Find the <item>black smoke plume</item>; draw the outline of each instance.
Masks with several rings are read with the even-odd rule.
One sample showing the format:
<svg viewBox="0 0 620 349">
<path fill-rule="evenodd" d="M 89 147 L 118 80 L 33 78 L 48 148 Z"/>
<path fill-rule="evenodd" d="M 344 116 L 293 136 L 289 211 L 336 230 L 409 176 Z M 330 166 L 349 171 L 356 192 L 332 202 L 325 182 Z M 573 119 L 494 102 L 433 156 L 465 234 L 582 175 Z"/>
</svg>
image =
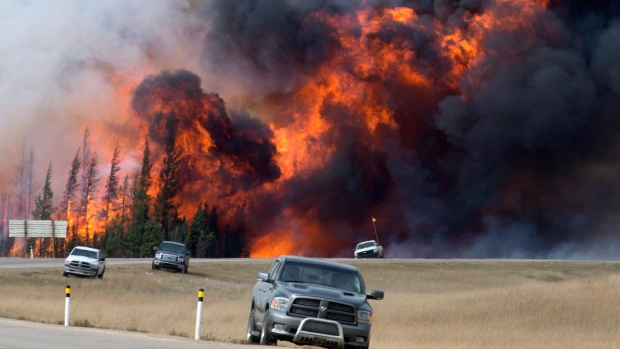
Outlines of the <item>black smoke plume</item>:
<svg viewBox="0 0 620 349">
<path fill-rule="evenodd" d="M 288 181 L 286 197 L 273 198 L 274 207 L 292 207 L 300 217 L 321 221 L 324 228 L 340 238 L 345 248 L 362 239 L 373 237 L 370 215 L 378 217 L 380 234 L 389 256 L 575 258 L 616 258 L 620 236 L 615 227 L 620 223 L 620 159 L 618 137 L 620 129 L 620 1 L 550 1 L 548 7 L 516 29 L 485 32 L 479 62 L 469 67 L 455 86 L 439 79 L 455 66 L 442 55 L 441 35 L 459 30 L 468 31 L 468 19 L 491 12 L 507 18 L 521 15 L 519 6 L 497 1 L 475 1 L 419 1 L 313 2 L 273 1 L 213 2 L 206 13 L 217 12 L 213 33 L 206 38 L 210 49 L 204 53 L 207 62 L 221 62 L 220 70 L 231 74 L 239 67 L 248 68 L 267 92 L 266 99 L 295 91 L 326 62 L 340 53 L 341 43 L 331 27 L 314 14 L 340 14 L 370 6 L 376 13 L 399 6 L 413 8 L 419 16 L 417 30 L 395 23 L 381 27 L 371 35 L 375 43 L 397 45 L 410 53 L 411 60 L 401 62 L 428 76 L 437 76 L 433 89 L 408 88 L 395 76 L 356 76 L 361 80 L 380 85 L 379 92 L 398 126 L 397 131 L 381 125 L 371 133 L 354 112 L 341 105 L 326 103 L 321 114 L 333 127 L 334 136 L 320 141 L 332 143 L 337 150 L 325 167 Z M 235 57 L 227 63 L 225 57 Z"/>
</svg>

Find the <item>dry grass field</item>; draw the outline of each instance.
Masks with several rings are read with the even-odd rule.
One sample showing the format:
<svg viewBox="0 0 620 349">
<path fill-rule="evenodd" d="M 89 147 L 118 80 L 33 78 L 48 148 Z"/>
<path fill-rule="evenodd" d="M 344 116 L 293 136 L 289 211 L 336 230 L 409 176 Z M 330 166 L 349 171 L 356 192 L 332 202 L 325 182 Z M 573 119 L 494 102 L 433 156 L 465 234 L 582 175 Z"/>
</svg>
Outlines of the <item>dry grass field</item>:
<svg viewBox="0 0 620 349">
<path fill-rule="evenodd" d="M 370 301 L 374 308 L 371 349 L 456 348 L 470 349 L 543 348 L 549 349 L 620 348 L 620 263 L 556 261 L 378 260 L 345 260 L 342 262 L 357 266 L 364 275 L 368 289 L 383 289 L 386 295 L 383 301 Z M 109 265 L 103 280 L 72 277 L 63 279 L 61 268 L 0 270 L 0 317 L 61 324 L 64 320 L 65 286 L 71 285 L 71 325 L 99 327 L 177 336 L 193 337 L 194 333 L 198 289 L 205 288 L 205 299 L 203 311 L 202 339 L 238 343 L 244 340 L 251 292 L 257 271 L 269 269 L 270 261 L 249 259 L 191 264 L 189 275 L 160 271 L 152 272 L 149 265 Z M 285 342 L 279 346 L 294 347 Z"/>
</svg>

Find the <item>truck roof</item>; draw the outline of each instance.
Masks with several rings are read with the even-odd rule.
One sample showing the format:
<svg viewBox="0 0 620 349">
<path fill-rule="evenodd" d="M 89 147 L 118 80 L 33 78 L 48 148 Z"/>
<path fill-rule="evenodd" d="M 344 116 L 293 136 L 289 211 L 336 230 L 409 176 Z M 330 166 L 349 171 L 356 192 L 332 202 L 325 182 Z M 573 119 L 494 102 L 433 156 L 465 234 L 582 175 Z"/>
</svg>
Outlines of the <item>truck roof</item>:
<svg viewBox="0 0 620 349">
<path fill-rule="evenodd" d="M 87 250 L 95 252 L 99 252 L 101 250 L 93 248 L 84 246 L 75 246 L 74 249 L 80 249 Z"/>
<path fill-rule="evenodd" d="M 359 270 L 355 267 L 350 265 L 330 261 L 323 259 L 313 258 L 288 255 L 282 255 L 277 258 L 283 261 L 292 261 L 310 263 L 326 266 L 342 268 L 348 270 L 355 271 Z"/>
</svg>

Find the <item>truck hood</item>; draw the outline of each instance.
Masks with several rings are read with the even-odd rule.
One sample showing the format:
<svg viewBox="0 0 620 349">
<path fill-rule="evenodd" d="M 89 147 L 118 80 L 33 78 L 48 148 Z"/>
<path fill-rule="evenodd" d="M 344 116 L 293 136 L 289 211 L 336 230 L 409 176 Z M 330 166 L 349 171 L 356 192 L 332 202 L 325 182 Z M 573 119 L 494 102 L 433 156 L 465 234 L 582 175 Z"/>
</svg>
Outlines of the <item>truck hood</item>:
<svg viewBox="0 0 620 349">
<path fill-rule="evenodd" d="M 99 261 L 96 259 L 91 258 L 84 256 L 68 256 L 66 259 L 66 261 L 72 261 L 87 262 L 93 264 L 93 263 L 97 263 Z"/>
<path fill-rule="evenodd" d="M 359 253 L 369 251 L 374 251 L 378 250 L 378 247 L 374 246 L 375 247 L 369 247 L 361 249 L 355 250 L 355 253 Z"/>
<path fill-rule="evenodd" d="M 362 308 L 362 305 L 367 303 L 365 294 L 359 294 L 347 291 L 329 287 L 305 283 L 285 282 L 278 281 L 277 284 L 278 285 L 277 290 L 285 297 L 290 298 L 293 296 L 298 296 L 314 298 L 322 298 L 356 305 L 357 308 Z"/>
<path fill-rule="evenodd" d="M 157 249 L 156 254 L 160 254 L 160 253 L 168 255 L 170 255 L 178 257 L 184 257 L 184 254 L 171 251 L 163 250 L 158 250 Z"/>
</svg>

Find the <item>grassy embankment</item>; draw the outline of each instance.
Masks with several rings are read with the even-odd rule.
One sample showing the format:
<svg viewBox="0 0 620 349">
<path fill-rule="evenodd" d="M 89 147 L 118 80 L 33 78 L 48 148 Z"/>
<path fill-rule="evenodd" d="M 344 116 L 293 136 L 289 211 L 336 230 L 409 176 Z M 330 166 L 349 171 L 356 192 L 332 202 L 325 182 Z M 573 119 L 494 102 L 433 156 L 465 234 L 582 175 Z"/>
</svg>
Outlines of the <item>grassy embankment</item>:
<svg viewBox="0 0 620 349">
<path fill-rule="evenodd" d="M 375 311 L 371 343 L 371 349 L 450 348 L 543 348 L 620 348 L 620 263 L 553 262 L 539 261 L 435 261 L 347 260 L 362 271 L 369 289 L 383 289 L 387 297 L 382 301 L 371 301 Z M 13 318 L 47 323 L 62 324 L 64 320 L 65 286 L 71 285 L 71 325 L 87 326 L 191 337 L 194 333 L 198 289 L 205 288 L 205 299 L 203 311 L 202 339 L 240 343 L 244 340 L 251 292 L 257 270 L 267 270 L 271 262 L 251 260 L 192 264 L 188 275 L 165 272 L 152 272 L 149 265 L 109 265 L 103 280 L 71 277 L 63 279 L 60 270 L 53 268 L 34 270 L 0 270 L 0 317 Z"/>
</svg>

